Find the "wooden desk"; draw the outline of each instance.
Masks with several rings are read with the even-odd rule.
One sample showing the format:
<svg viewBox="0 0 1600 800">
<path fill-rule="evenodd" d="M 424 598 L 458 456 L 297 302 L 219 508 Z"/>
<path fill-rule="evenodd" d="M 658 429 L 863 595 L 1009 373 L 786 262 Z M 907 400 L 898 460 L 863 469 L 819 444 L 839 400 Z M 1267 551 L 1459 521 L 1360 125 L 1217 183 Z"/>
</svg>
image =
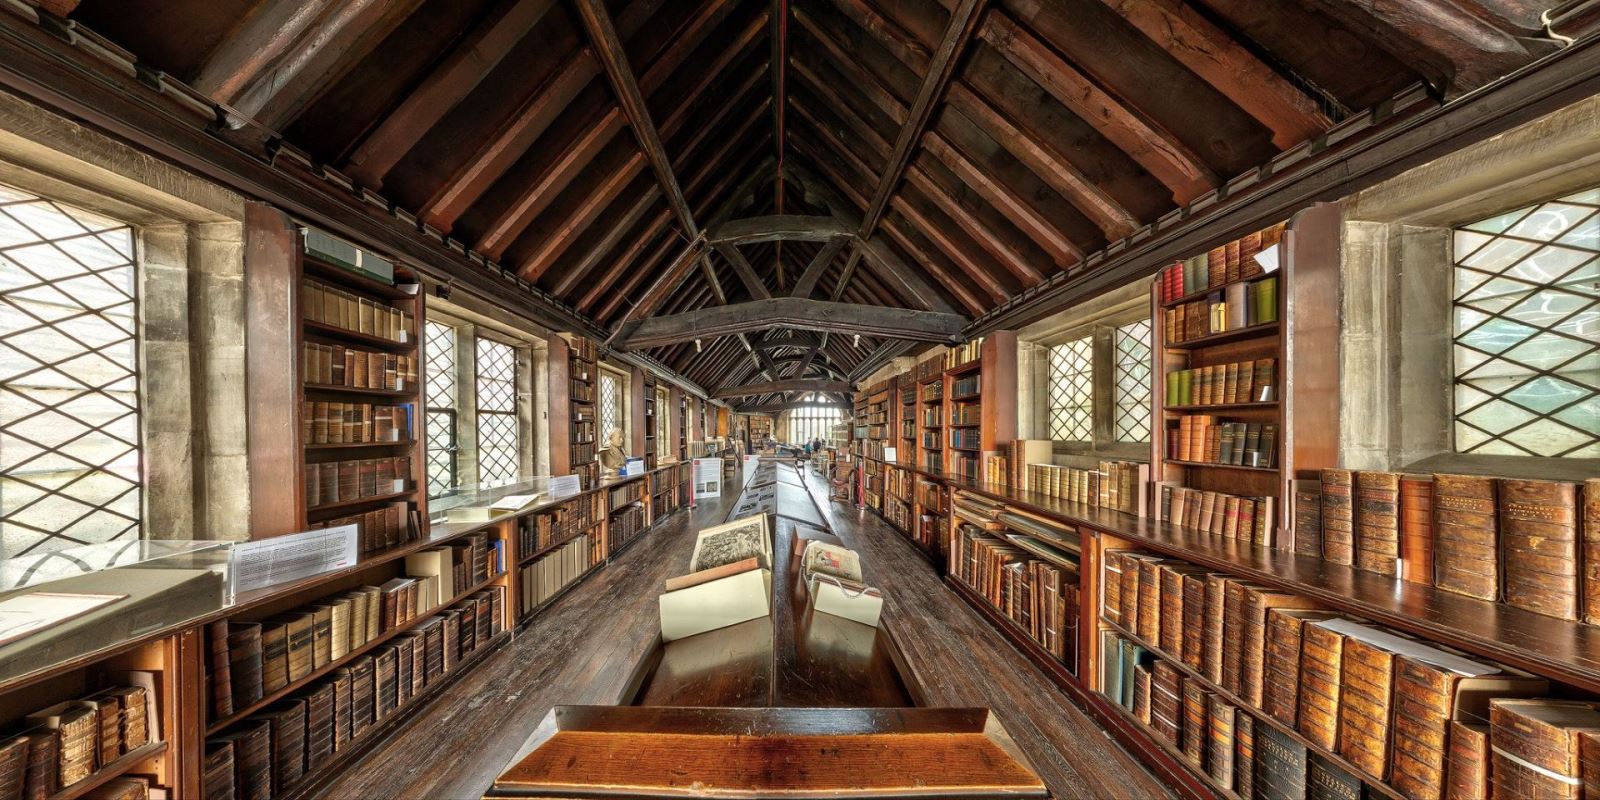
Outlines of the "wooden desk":
<svg viewBox="0 0 1600 800">
<path fill-rule="evenodd" d="M 533 736 L 531 753 L 499 777 L 485 797 L 683 797 L 756 798 L 1046 797 L 1046 789 L 996 718 L 985 709 L 762 709 L 563 706 L 553 709 Z"/>
</svg>

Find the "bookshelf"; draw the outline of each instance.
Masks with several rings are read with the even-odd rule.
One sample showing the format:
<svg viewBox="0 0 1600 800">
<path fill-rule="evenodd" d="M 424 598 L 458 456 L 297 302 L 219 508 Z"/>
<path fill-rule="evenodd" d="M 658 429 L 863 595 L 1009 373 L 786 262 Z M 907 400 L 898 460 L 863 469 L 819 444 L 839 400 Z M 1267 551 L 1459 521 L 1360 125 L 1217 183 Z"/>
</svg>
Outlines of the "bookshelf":
<svg viewBox="0 0 1600 800">
<path fill-rule="evenodd" d="M 984 337 L 947 350 L 943 362 L 940 442 L 943 449 L 942 470 L 953 476 L 975 479 L 983 475 L 988 460 L 1016 437 L 1017 341 L 1014 331 L 996 331 Z"/>
<path fill-rule="evenodd" d="M 313 230 L 297 229 L 297 268 L 298 428 L 296 436 L 300 478 L 297 485 L 298 530 L 357 523 L 361 550 L 374 551 L 422 536 L 426 499 L 418 489 L 423 485 L 420 421 L 417 414 L 422 354 L 419 344 L 423 302 L 416 272 Z"/>
<path fill-rule="evenodd" d="M 919 437 L 916 463 L 928 469 L 942 472 L 944 460 L 944 382 L 943 378 L 944 356 L 941 352 L 918 363 L 917 370 L 917 428 Z"/>
<path fill-rule="evenodd" d="M 1189 488 L 1233 505 L 1248 502 L 1268 517 L 1269 525 L 1252 538 L 1258 545 L 1290 548 L 1292 486 L 1297 472 L 1332 465 L 1338 449 L 1337 355 L 1312 351 L 1308 343 L 1338 338 L 1337 307 L 1326 299 L 1338 284 L 1338 210 L 1322 203 L 1292 218 L 1163 268 L 1152 285 L 1154 435 L 1151 450 L 1151 473 L 1158 507 L 1170 488 Z M 1259 253 L 1275 268 L 1269 270 L 1256 260 Z"/>
<path fill-rule="evenodd" d="M 595 343 L 583 337 L 566 334 L 555 334 L 549 337 L 548 368 L 549 373 L 548 392 L 551 415 L 549 455 L 552 475 L 578 474 L 585 489 L 599 482 L 597 406 L 598 353 Z"/>
</svg>

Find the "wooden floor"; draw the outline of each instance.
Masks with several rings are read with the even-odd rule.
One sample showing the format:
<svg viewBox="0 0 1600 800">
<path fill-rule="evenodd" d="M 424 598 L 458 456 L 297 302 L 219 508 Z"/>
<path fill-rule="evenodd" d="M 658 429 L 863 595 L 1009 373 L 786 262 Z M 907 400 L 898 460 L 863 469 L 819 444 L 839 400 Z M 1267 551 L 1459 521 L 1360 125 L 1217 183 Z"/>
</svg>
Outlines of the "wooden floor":
<svg viewBox="0 0 1600 800">
<path fill-rule="evenodd" d="M 477 798 L 514 757 L 539 721 L 556 704 L 620 704 L 635 665 L 656 644 L 656 597 L 664 580 L 683 571 L 693 547 L 693 530 L 722 521 L 734 496 L 674 516 L 540 616 L 498 652 L 492 654 L 327 789 L 323 797 L 336 798 Z M 913 547 L 873 514 L 835 505 L 825 511 L 836 534 L 862 554 L 869 577 L 885 589 L 886 610 L 914 675 L 930 705 L 992 707 L 1056 796 L 1064 798 L 1164 799 L 1172 794 L 1106 735 L 946 587 Z"/>
</svg>

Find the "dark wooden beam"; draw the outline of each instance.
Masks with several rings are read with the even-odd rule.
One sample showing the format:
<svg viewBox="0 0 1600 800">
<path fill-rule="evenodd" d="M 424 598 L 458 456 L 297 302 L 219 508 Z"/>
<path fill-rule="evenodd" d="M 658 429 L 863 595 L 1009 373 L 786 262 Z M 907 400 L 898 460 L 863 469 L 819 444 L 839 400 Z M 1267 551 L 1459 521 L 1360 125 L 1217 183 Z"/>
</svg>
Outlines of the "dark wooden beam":
<svg viewBox="0 0 1600 800">
<path fill-rule="evenodd" d="M 756 273 L 753 267 L 745 256 L 735 245 L 727 243 L 718 243 L 714 245 L 716 250 L 727 261 L 746 288 L 752 298 L 759 299 L 766 299 L 772 297 L 771 293 Z"/>
<path fill-rule="evenodd" d="M 1172 56 L 1273 132 L 1273 143 L 1280 149 L 1286 149 L 1323 133 L 1332 123 L 1309 96 L 1182 0 L 1101 0 Z"/>
<path fill-rule="evenodd" d="M 598 214 L 619 196 L 622 190 L 640 175 L 645 165 L 645 159 L 641 154 L 635 152 L 629 154 L 617 165 L 592 185 L 585 184 L 575 204 L 565 216 L 547 221 L 542 220 L 539 227 L 529 232 L 535 246 L 522 261 L 520 272 L 531 281 L 537 281 L 587 228 Z"/>
<path fill-rule="evenodd" d="M 774 415 L 784 411 L 804 407 L 824 406 L 848 410 L 852 408 L 853 404 L 833 399 L 823 399 L 814 401 L 756 404 L 736 407 L 733 413 L 750 414 L 765 414 Z"/>
<path fill-rule="evenodd" d="M 1219 180 L 1196 154 L 1175 137 L 1107 92 L 1001 10 L 988 15 L 978 33 L 981 37 L 1070 110 L 1092 124 L 1109 140 L 1126 152 L 1170 189 L 1178 203 L 1185 203 L 1220 184 Z"/>
<path fill-rule="evenodd" d="M 787 35 L 789 19 L 788 0 L 772 0 L 769 15 L 769 34 L 771 41 L 771 64 L 770 68 L 775 155 L 776 159 L 774 189 L 776 210 L 778 214 L 784 214 L 784 183 L 782 169 L 785 158 L 788 63 L 788 46 Z M 781 277 L 781 262 L 780 258 L 780 281 Z"/>
<path fill-rule="evenodd" d="M 477 247 L 498 259 L 527 228 L 597 156 L 622 129 L 624 122 L 620 109 L 612 107 L 604 110 L 555 156 L 548 168 L 533 181 L 519 188 L 511 202 L 494 216 L 480 237 Z"/>
<path fill-rule="evenodd" d="M 589 276 L 620 242 L 624 233 L 638 225 L 660 198 L 659 186 L 652 181 L 612 225 L 604 230 L 603 235 L 583 252 L 582 258 L 567 269 L 553 287 L 553 292 L 559 297 L 565 298 L 579 286 L 584 278 Z M 667 212 L 663 211 L 653 219 L 647 229 L 654 228 L 654 219 L 664 219 Z"/>
<path fill-rule="evenodd" d="M 846 237 L 835 237 L 827 242 L 815 255 L 797 279 L 791 293 L 793 297 L 807 298 L 811 295 L 826 269 L 846 246 L 850 244 L 851 239 Z"/>
<path fill-rule="evenodd" d="M 917 94 L 912 103 L 889 160 L 879 179 L 873 198 L 863 216 L 859 236 L 864 239 L 871 236 L 879 220 L 889 207 L 891 199 L 933 113 L 953 76 L 961 52 L 976 30 L 987 0 L 959 0 L 952 10 L 943 39 L 935 49 Z"/>
<path fill-rule="evenodd" d="M 848 392 L 853 391 L 852 385 L 846 381 L 810 379 L 785 379 L 733 387 L 719 388 L 710 393 L 715 398 L 747 397 L 788 392 Z"/>
<path fill-rule="evenodd" d="M 946 341 L 964 325 L 966 318 L 956 314 L 847 304 L 796 298 L 775 298 L 725 306 L 706 308 L 686 313 L 646 319 L 620 340 L 627 349 L 646 348 L 690 338 L 706 338 L 780 327 L 787 327 L 903 338 L 921 341 Z M 647 305 L 642 301 L 629 318 L 639 319 L 645 316 L 637 312 Z"/>
<path fill-rule="evenodd" d="M 295 47 L 254 78 L 235 98 L 232 107 L 239 113 L 272 130 L 282 131 L 331 86 L 341 80 L 417 9 L 423 0 L 398 0 L 394 2 L 342 2 L 327 10 L 313 29 L 302 36 Z"/>
<path fill-rule="evenodd" d="M 755 341 L 754 346 L 763 350 L 773 350 L 787 347 L 798 349 L 810 348 L 816 346 L 817 342 L 809 337 L 787 336 L 779 336 Z"/>
<path fill-rule="evenodd" d="M 698 239 L 699 230 L 679 185 L 655 124 L 644 101 L 637 79 L 628 63 L 624 46 L 617 34 L 603 0 L 574 0 L 581 20 L 633 133 L 655 175 L 670 208 L 688 237 Z"/>
<path fill-rule="evenodd" d="M 465 98 L 544 17 L 556 0 L 517 0 L 493 8 L 422 81 L 419 85 L 362 140 L 348 160 L 346 171 L 365 186 L 375 189 L 381 186 L 385 175 L 432 128 L 452 109 Z"/>
<path fill-rule="evenodd" d="M 704 252 L 706 244 L 703 238 L 697 238 L 685 245 L 671 264 L 659 274 L 637 303 L 627 311 L 607 339 L 607 344 L 611 343 L 630 325 L 651 315 L 679 284 L 686 273 L 694 267 Z"/>
<path fill-rule="evenodd" d="M 786 215 L 774 215 L 733 220 L 720 223 L 707 231 L 707 240 L 716 245 L 731 244 L 747 244 L 782 240 L 827 241 L 838 237 L 851 235 L 852 231 L 846 223 L 836 218 L 830 217 Z"/>
<path fill-rule="evenodd" d="M 603 293 L 622 293 L 622 289 L 616 285 L 617 278 L 623 269 L 639 260 L 640 256 L 670 220 L 670 211 L 662 208 L 649 222 L 632 241 L 627 248 L 611 261 L 611 266 L 599 280 L 593 281 L 577 304 L 580 309 L 589 310 Z"/>
</svg>

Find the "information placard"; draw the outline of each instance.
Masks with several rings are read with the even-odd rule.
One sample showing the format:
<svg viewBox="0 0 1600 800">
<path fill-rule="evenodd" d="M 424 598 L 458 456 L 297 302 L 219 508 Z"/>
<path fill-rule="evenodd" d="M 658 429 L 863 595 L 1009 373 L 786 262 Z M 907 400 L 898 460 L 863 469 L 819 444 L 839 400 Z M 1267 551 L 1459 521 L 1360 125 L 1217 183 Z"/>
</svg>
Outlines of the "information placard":
<svg viewBox="0 0 1600 800">
<path fill-rule="evenodd" d="M 353 566 L 358 558 L 358 525 L 350 524 L 232 545 L 230 559 L 236 592 L 244 592 L 293 581 Z"/>
<path fill-rule="evenodd" d="M 742 457 L 743 481 L 742 485 L 748 486 L 760 464 L 760 457 L 757 455 L 746 455 Z"/>
<path fill-rule="evenodd" d="M 717 458 L 694 458 L 692 462 L 694 486 L 694 494 L 695 498 L 708 497 L 718 497 L 722 493 L 721 484 L 723 469 L 723 459 Z"/>
<path fill-rule="evenodd" d="M 551 499 L 561 499 L 577 495 L 582 490 L 580 477 L 575 474 L 553 477 L 549 482 Z"/>
</svg>

